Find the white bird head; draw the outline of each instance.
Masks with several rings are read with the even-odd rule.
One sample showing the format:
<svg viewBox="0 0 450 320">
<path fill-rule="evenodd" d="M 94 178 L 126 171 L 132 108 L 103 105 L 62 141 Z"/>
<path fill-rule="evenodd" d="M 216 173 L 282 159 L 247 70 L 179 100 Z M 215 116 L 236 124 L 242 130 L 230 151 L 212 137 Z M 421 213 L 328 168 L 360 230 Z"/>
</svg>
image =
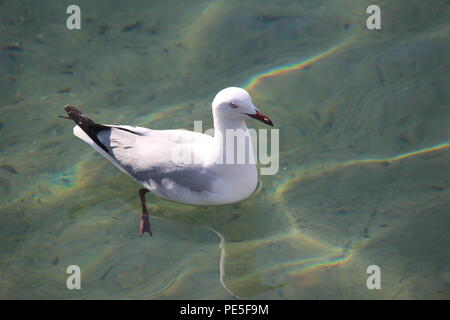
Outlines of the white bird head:
<svg viewBox="0 0 450 320">
<path fill-rule="evenodd" d="M 222 90 L 215 96 L 212 105 L 214 115 L 223 119 L 227 119 L 237 121 L 242 121 L 247 119 L 250 117 L 258 120 L 268 125 L 273 126 L 272 121 L 255 107 L 249 94 L 246 90 L 236 87 L 230 87 Z"/>
</svg>

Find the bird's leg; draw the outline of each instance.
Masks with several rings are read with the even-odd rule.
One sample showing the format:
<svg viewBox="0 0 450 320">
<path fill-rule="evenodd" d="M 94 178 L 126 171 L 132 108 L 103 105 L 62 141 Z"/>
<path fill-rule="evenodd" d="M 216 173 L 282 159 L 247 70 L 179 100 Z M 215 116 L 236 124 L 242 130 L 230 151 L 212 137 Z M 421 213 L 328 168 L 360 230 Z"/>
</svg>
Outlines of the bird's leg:
<svg viewBox="0 0 450 320">
<path fill-rule="evenodd" d="M 151 225 L 149 220 L 149 216 L 145 200 L 145 194 L 150 191 L 144 188 L 139 190 L 139 194 L 141 202 L 142 208 L 142 213 L 140 223 L 140 236 L 141 236 L 146 232 L 150 234 L 152 237 Z"/>
</svg>

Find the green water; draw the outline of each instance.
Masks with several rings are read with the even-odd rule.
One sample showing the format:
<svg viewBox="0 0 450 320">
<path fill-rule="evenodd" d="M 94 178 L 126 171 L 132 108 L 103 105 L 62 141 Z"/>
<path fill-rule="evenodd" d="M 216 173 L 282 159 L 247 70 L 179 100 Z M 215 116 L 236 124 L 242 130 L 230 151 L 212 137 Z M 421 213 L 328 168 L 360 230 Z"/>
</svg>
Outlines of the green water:
<svg viewBox="0 0 450 320">
<path fill-rule="evenodd" d="M 448 1 L 364 1 L 360 0 L 284 1 L 229 0 L 203 1 L 76 1 L 81 9 L 81 30 L 66 29 L 66 8 L 72 1 L 0 1 L 0 298 L 5 299 L 233 299 L 237 297 L 267 299 L 450 299 L 450 75 L 450 5 Z M 139 209 L 138 185 L 72 134 L 72 123 L 58 118 L 66 104 L 74 105 L 99 122 L 148 126 L 156 129 L 179 128 L 193 129 L 194 120 L 202 120 L 204 129 L 212 126 L 210 103 L 216 92 L 228 86 L 247 86 L 255 103 L 273 120 L 280 133 L 280 170 L 275 176 L 261 176 L 261 188 L 251 198 L 234 205 L 202 208 L 168 202 L 148 196 L 154 237 L 138 238 Z M 366 8 L 376 2 L 382 9 L 382 30 L 366 29 Z M 81 290 L 66 289 L 66 267 L 77 264 L 81 269 Z M 368 290 L 366 268 L 377 264 L 381 270 L 381 289 Z M 253 121 L 251 127 L 264 128 Z"/>
</svg>

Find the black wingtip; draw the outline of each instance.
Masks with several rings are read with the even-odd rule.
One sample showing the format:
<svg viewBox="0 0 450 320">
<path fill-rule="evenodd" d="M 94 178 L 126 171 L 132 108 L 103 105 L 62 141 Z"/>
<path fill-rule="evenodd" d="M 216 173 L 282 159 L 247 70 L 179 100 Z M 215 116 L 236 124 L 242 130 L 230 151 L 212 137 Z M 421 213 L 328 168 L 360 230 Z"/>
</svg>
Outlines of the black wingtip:
<svg viewBox="0 0 450 320">
<path fill-rule="evenodd" d="M 72 112 L 73 112 L 80 114 L 84 114 L 81 111 L 70 105 L 66 105 L 64 108 L 64 109 L 67 113 Z"/>
<path fill-rule="evenodd" d="M 68 118 L 72 120 L 84 130 L 85 127 L 86 129 L 91 125 L 95 124 L 96 123 L 84 115 L 81 111 L 70 105 L 66 105 L 63 109 L 67 112 Z"/>
<path fill-rule="evenodd" d="M 100 124 L 96 123 L 92 120 L 83 114 L 81 111 L 70 105 L 65 105 L 64 109 L 67 113 L 68 117 L 60 116 L 59 117 L 72 120 L 100 147 L 107 153 L 109 153 L 108 149 L 99 140 L 97 135 L 101 131 L 108 130 L 112 129 L 110 127 Z"/>
</svg>

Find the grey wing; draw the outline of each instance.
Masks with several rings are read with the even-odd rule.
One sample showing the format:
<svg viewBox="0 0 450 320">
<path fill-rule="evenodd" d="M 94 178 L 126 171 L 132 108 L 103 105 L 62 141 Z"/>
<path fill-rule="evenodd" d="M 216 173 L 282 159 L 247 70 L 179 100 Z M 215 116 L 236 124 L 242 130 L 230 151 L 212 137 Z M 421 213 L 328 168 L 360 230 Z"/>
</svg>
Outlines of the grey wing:
<svg viewBox="0 0 450 320">
<path fill-rule="evenodd" d="M 180 193 L 199 192 L 211 192 L 216 178 L 214 174 L 199 164 L 186 164 L 174 161 L 174 158 L 171 152 L 180 142 L 188 144 L 198 139 L 209 139 L 195 132 L 174 130 L 161 131 L 146 129 L 148 131 L 143 134 L 134 134 L 134 132 L 113 128 L 112 129 L 103 131 L 98 134 L 98 138 L 106 147 L 112 157 L 122 169 L 137 181 L 143 184 L 149 184 L 149 188 L 153 184 L 163 188 L 162 192 L 166 193 L 171 191 Z M 179 190 L 186 187 L 189 190 Z"/>
<path fill-rule="evenodd" d="M 152 167 L 151 169 L 143 171 L 134 171 L 133 174 L 136 179 L 143 182 L 147 182 L 151 181 L 161 186 L 166 189 L 174 189 L 175 186 L 184 187 L 188 188 L 192 192 L 212 192 L 214 183 L 216 176 L 207 170 L 199 167 L 189 166 L 182 167 L 172 166 L 166 167 Z"/>
</svg>

